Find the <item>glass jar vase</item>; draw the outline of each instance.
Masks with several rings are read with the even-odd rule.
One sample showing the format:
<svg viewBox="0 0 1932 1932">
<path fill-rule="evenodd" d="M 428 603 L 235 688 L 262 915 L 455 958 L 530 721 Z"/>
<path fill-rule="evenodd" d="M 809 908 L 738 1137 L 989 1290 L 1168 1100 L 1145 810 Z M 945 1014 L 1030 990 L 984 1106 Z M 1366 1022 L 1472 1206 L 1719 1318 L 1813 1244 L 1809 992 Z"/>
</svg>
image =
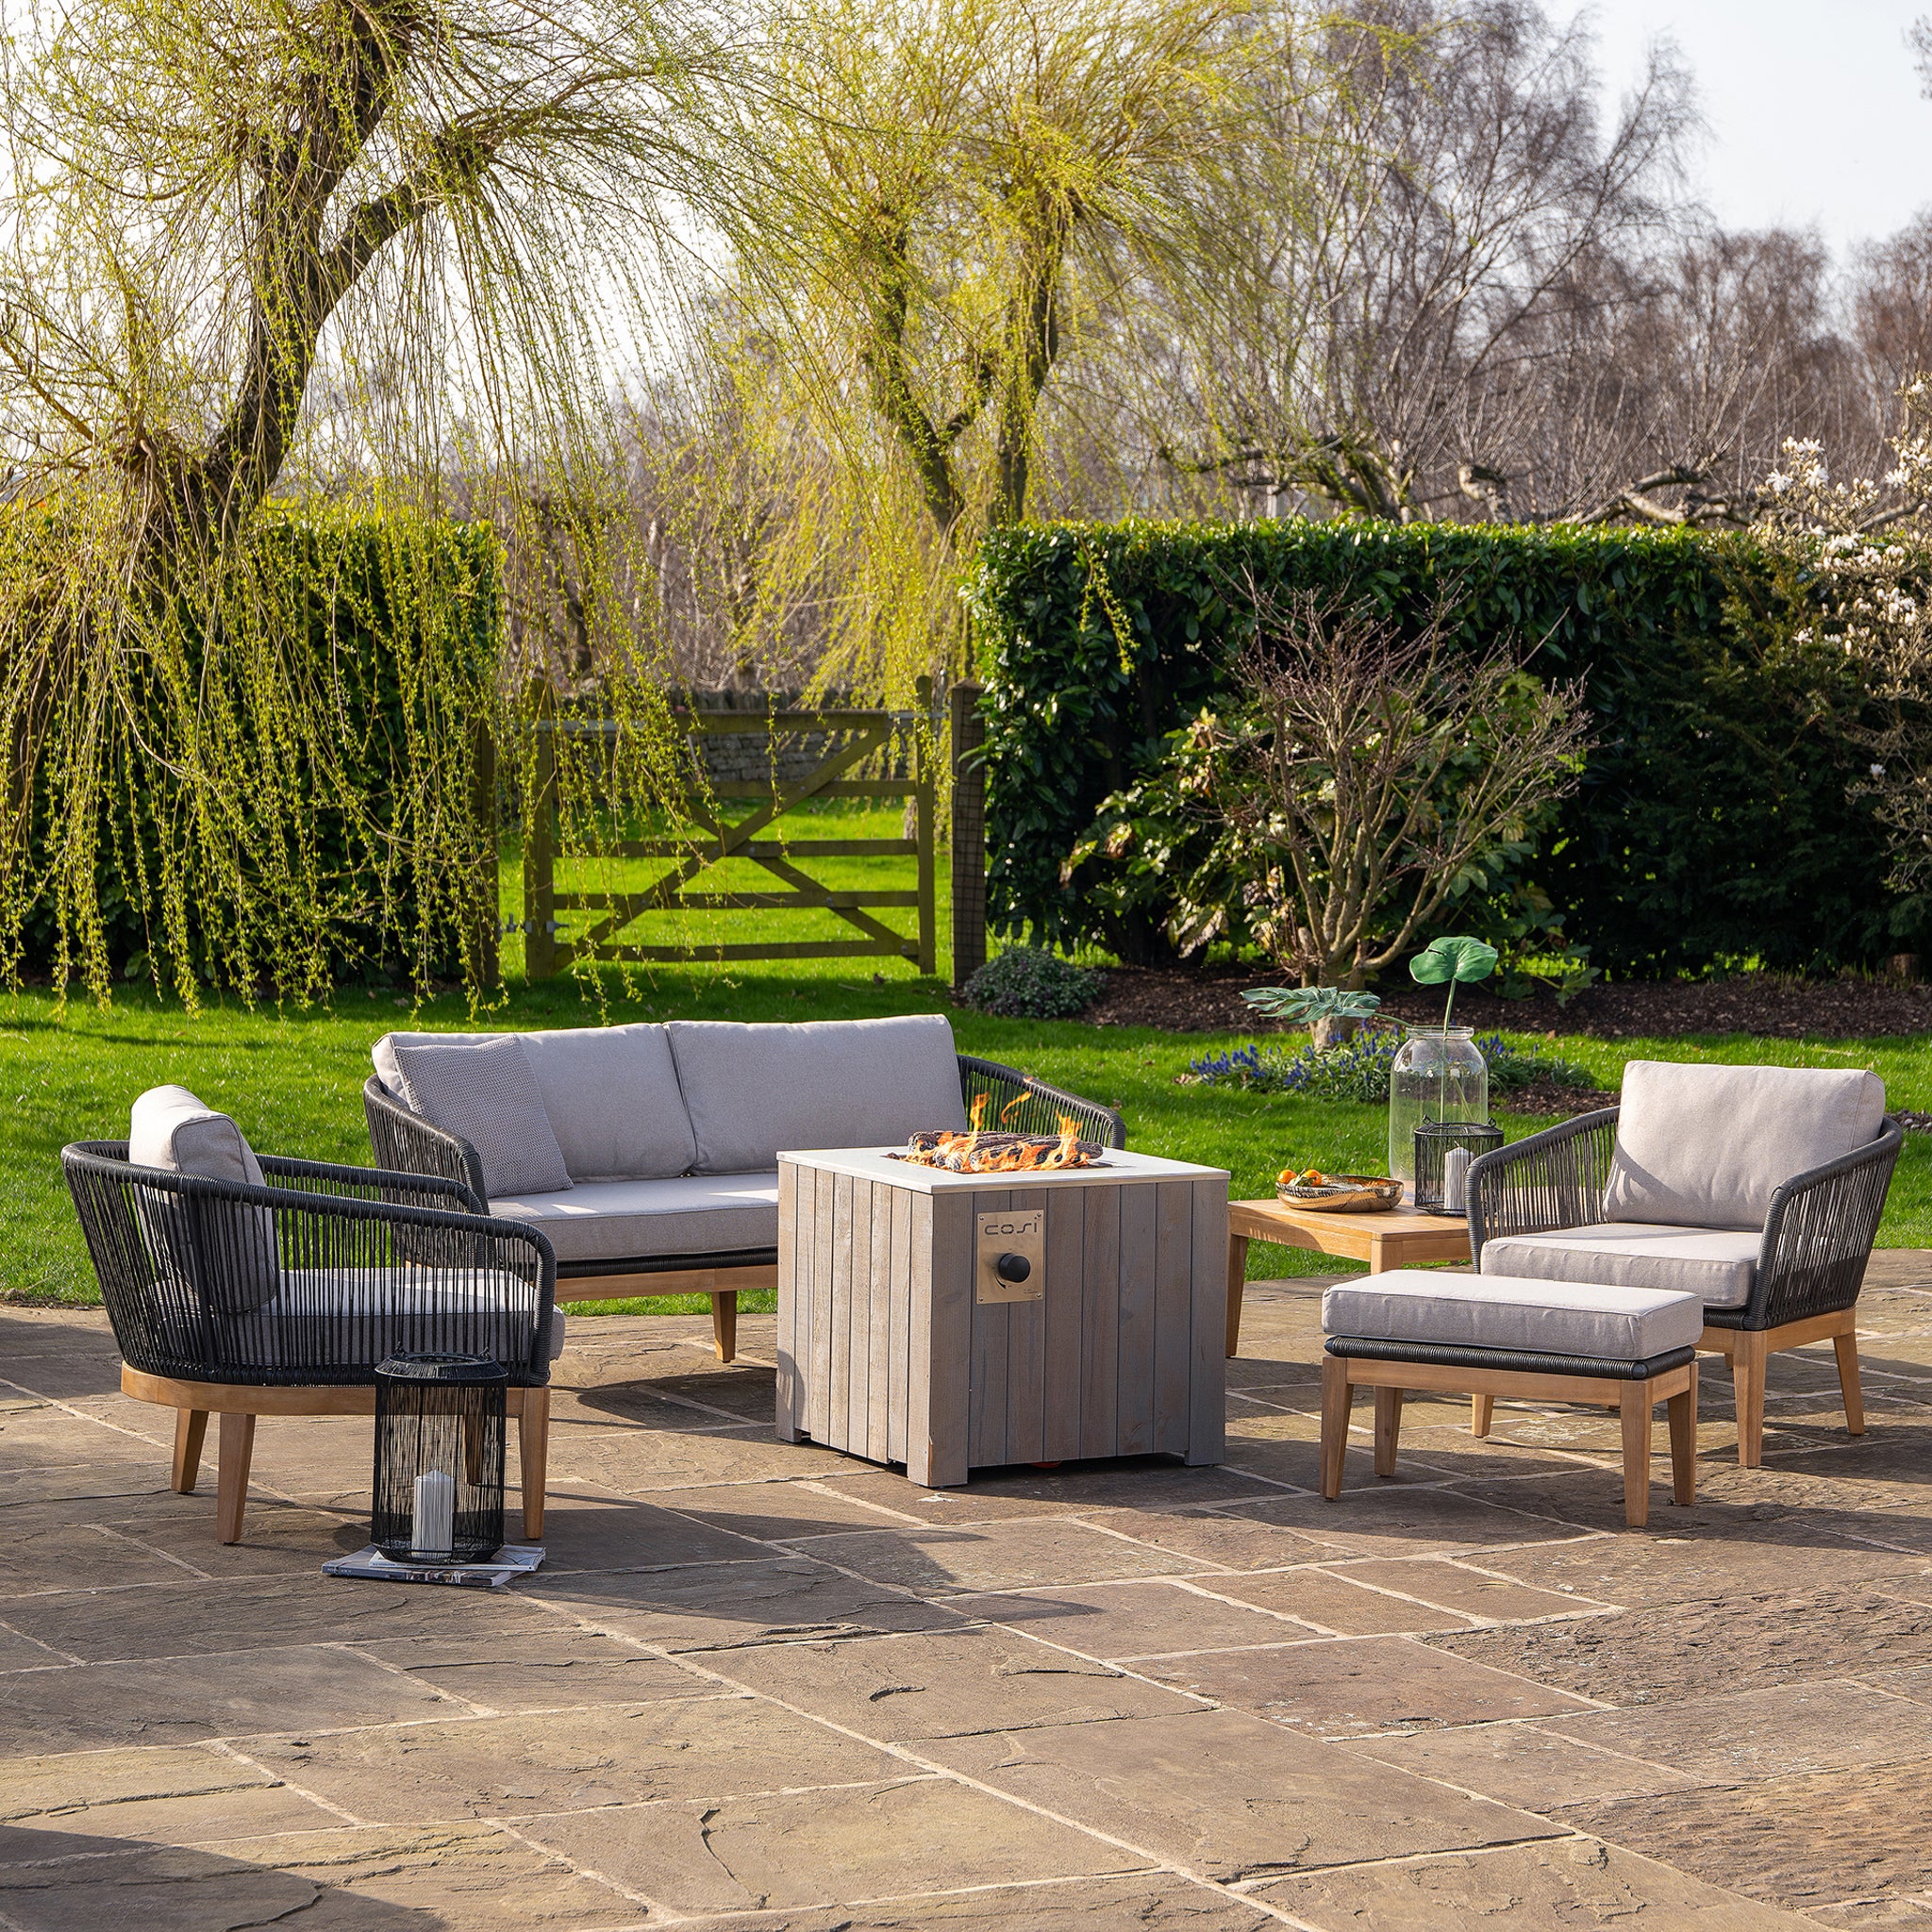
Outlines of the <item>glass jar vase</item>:
<svg viewBox="0 0 1932 1932">
<path fill-rule="evenodd" d="M 1389 1137 L 1389 1174 L 1413 1191 L 1415 1179 L 1415 1130 L 1425 1122 L 1484 1123 L 1489 1120 L 1488 1066 L 1470 1027 L 1411 1026 L 1392 1063 L 1390 1081 Z"/>
</svg>

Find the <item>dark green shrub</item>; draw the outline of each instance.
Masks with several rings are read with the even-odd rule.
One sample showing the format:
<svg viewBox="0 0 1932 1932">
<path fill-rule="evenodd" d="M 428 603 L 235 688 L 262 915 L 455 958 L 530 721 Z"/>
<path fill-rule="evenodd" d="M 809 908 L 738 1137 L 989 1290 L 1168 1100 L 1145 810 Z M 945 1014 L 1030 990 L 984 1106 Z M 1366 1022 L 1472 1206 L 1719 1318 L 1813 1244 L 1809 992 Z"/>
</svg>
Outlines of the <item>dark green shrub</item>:
<svg viewBox="0 0 1932 1932">
<path fill-rule="evenodd" d="M 993 1016 L 1046 1020 L 1074 1018 L 1091 1005 L 1105 987 L 1103 974 L 1079 967 L 1051 953 L 1022 946 L 1001 952 L 972 975 L 963 991 L 966 1004 Z"/>
<path fill-rule="evenodd" d="M 1095 941 L 1132 959 L 1164 957 L 1168 905 L 1138 884 L 1125 898 L 1091 898 L 1065 863 L 1093 829 L 1098 807 L 1157 771 L 1166 737 L 1223 696 L 1224 669 L 1253 629 L 1246 590 L 1337 591 L 1418 624 L 1450 586 L 1463 638 L 1480 647 L 1507 631 L 1538 645 L 1544 675 L 1584 678 L 1597 749 L 1535 855 L 1456 912 L 1457 927 L 1535 946 L 1555 924 L 1598 965 L 1624 975 L 1694 971 L 1749 959 L 1785 970 L 1823 970 L 1932 944 L 1932 907 L 1887 888 L 1892 859 L 1869 799 L 1850 796 L 1869 757 L 1850 731 L 1868 699 L 1844 659 L 1796 643 L 1769 565 L 1749 538 L 1670 531 L 1277 522 L 1242 525 L 1047 525 L 997 530 L 982 544 L 971 588 L 986 693 L 990 910 L 998 928 L 1064 946 Z"/>
</svg>

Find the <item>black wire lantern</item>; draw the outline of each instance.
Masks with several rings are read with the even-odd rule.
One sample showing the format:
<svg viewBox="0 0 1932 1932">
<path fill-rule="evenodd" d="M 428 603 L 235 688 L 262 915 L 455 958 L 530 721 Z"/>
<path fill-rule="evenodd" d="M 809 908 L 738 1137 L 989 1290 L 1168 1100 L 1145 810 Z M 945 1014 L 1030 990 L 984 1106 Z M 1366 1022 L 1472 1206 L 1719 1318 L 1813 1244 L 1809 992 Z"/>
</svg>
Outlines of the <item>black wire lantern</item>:
<svg viewBox="0 0 1932 1932">
<path fill-rule="evenodd" d="M 1418 1210 L 1438 1215 L 1460 1217 L 1467 1212 L 1467 1172 L 1474 1158 L 1505 1143 L 1502 1129 L 1487 1122 L 1424 1122 L 1414 1130 L 1415 1164 L 1414 1205 Z"/>
<path fill-rule="evenodd" d="M 440 1353 L 391 1356 L 377 1368 L 372 1541 L 391 1561 L 421 1564 L 487 1562 L 503 1546 L 507 1369 L 492 1358 Z"/>
</svg>

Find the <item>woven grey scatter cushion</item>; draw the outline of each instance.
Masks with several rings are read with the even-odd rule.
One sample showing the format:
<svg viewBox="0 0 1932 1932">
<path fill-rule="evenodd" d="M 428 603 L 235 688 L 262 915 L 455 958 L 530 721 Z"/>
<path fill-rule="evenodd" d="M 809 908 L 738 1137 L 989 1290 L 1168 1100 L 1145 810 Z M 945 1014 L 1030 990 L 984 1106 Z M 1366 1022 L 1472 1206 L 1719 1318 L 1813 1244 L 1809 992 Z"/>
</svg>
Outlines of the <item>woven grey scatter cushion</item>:
<svg viewBox="0 0 1932 1932">
<path fill-rule="evenodd" d="M 400 1050 L 425 1043 L 475 1043 L 509 1038 L 523 1041 L 555 1137 L 572 1179 L 660 1178 L 688 1173 L 696 1158 L 695 1144 L 663 1025 L 636 1024 L 618 1026 L 553 1029 L 508 1035 L 392 1033 L 376 1041 L 371 1056 L 378 1076 L 393 1094 L 405 1099 L 397 1057 Z"/>
<path fill-rule="evenodd" d="M 209 1200 L 193 1203 L 158 1189 L 140 1196 L 137 1210 L 158 1261 L 208 1296 L 211 1305 L 226 1313 L 247 1311 L 262 1306 L 279 1291 L 280 1278 L 274 1213 L 267 1208 Z M 172 1085 L 150 1090 L 137 1098 L 130 1110 L 129 1160 L 131 1165 L 256 1187 L 264 1186 L 263 1171 L 233 1118 L 207 1107 L 186 1087 Z"/>
<path fill-rule="evenodd" d="M 567 1189 L 572 1183 L 528 1057 L 518 1035 L 455 1043 L 436 1038 L 425 1043 L 395 1043 L 394 1058 L 409 1109 L 432 1124 L 469 1141 L 476 1150 L 488 1195 Z"/>
<path fill-rule="evenodd" d="M 1670 1063 L 1635 1060 L 1624 1069 L 1616 1142 L 1603 1220 L 1734 1228 L 1763 1227 L 1774 1191 L 1786 1181 L 1868 1144 L 1880 1132 L 1886 1099 L 1883 1083 L 1873 1074 L 1852 1070 Z"/>
<path fill-rule="evenodd" d="M 915 1132 L 966 1127 L 954 1038 L 944 1015 L 915 1015 L 890 1019 L 774 1024 L 672 1021 L 666 1028 L 697 1146 L 695 1173 L 742 1173 L 774 1167 L 779 1152 L 901 1143 Z"/>
</svg>

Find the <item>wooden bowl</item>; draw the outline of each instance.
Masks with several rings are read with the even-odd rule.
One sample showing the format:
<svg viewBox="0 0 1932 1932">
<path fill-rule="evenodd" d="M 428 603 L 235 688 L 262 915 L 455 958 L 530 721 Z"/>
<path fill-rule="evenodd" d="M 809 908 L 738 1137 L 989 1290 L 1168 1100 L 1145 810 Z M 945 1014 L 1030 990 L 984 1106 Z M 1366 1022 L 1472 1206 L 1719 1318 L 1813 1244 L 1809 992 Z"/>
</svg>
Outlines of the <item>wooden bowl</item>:
<svg viewBox="0 0 1932 1932">
<path fill-rule="evenodd" d="M 1404 1183 L 1387 1177 L 1341 1175 L 1325 1187 L 1306 1187 L 1277 1184 L 1277 1197 L 1283 1201 L 1319 1211 L 1346 1212 L 1388 1211 L 1401 1205 Z"/>
</svg>

